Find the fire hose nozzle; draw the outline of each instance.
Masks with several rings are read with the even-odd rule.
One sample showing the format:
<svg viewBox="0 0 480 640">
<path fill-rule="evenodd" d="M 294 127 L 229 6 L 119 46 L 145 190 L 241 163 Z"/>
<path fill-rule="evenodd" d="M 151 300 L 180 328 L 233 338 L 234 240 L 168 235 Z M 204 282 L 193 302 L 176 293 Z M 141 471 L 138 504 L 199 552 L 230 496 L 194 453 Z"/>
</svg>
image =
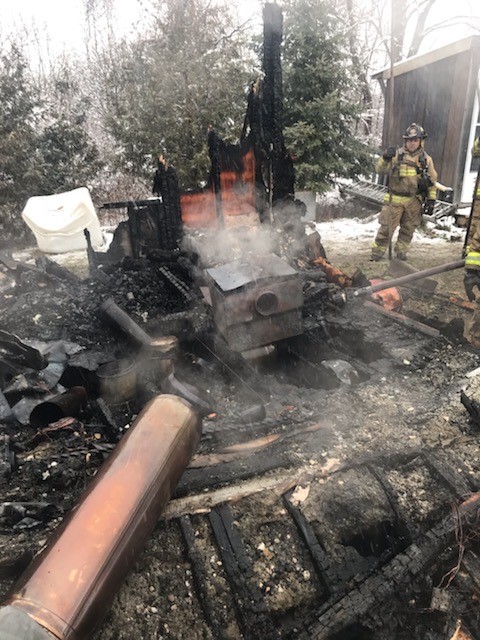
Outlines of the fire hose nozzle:
<svg viewBox="0 0 480 640">
<path fill-rule="evenodd" d="M 330 299 L 332 303 L 338 306 L 343 306 L 346 304 L 347 300 L 347 295 L 344 290 L 331 295 Z"/>
<path fill-rule="evenodd" d="M 393 279 L 389 281 L 385 281 L 356 289 L 346 289 L 340 293 L 334 294 L 331 298 L 332 302 L 343 304 L 347 302 L 379 292 L 389 288 L 401 286 L 438 274 L 465 267 L 465 259 L 440 265 Z"/>
</svg>

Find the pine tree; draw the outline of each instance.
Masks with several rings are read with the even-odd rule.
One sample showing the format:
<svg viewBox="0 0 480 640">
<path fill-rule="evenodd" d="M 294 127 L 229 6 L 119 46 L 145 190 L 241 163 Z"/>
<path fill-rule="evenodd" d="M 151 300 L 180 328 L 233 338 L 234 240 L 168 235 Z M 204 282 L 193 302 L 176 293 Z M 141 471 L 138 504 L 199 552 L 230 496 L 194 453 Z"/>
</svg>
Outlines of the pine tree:
<svg viewBox="0 0 480 640">
<path fill-rule="evenodd" d="M 28 75 L 28 65 L 19 46 L 12 45 L 4 49 L 0 55 L 0 214 L 2 221 L 7 223 L 14 218 L 27 199 L 29 191 L 36 188 L 39 176 L 36 169 L 35 160 L 37 138 L 38 108 L 38 100 Z"/>
<path fill-rule="evenodd" d="M 48 79 L 48 97 L 46 97 L 42 117 L 43 125 L 38 137 L 37 148 L 37 159 L 40 178 L 39 195 L 57 193 L 87 185 L 95 176 L 102 166 L 97 147 L 89 137 L 87 128 L 88 100 L 82 96 L 78 82 L 67 60 L 63 60 L 59 70 Z"/>
<path fill-rule="evenodd" d="M 150 176 L 155 163 L 151 160 L 160 152 L 176 167 L 181 188 L 198 187 L 207 176 L 209 161 L 206 141 L 208 127 L 211 123 L 224 138 L 238 137 L 241 131 L 246 105 L 246 89 L 251 78 L 253 65 L 246 53 L 242 34 L 236 31 L 226 8 L 201 0 L 165 0 L 150 33 L 118 49 L 110 74 L 105 102 L 111 108 L 106 121 L 109 130 L 117 142 L 117 161 L 127 170 L 138 175 Z"/>
<path fill-rule="evenodd" d="M 333 0 L 285 0 L 283 6 L 285 14 L 284 29 L 284 132 L 287 147 L 296 160 L 295 167 L 298 188 L 324 191 L 339 177 L 353 177 L 370 172 L 371 159 L 368 150 L 352 136 L 358 112 L 358 103 L 355 99 L 355 76 L 349 61 L 347 35 Z"/>
</svg>

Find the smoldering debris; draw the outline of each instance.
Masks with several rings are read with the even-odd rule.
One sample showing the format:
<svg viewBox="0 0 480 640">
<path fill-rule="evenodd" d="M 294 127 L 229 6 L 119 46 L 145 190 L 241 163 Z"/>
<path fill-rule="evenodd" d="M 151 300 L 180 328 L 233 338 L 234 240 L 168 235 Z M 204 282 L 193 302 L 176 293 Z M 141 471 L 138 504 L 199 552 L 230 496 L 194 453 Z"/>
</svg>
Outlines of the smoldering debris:
<svg viewBox="0 0 480 640">
<path fill-rule="evenodd" d="M 88 400 L 80 402 L 76 418 L 51 414 L 20 427 L 17 420 L 4 426 L 10 439 L 4 465 L 5 502 L 24 504 L 51 504 L 56 510 L 44 518 L 31 514 L 19 530 L 5 521 L 4 536 L 21 556 L 27 545 L 18 536 L 28 533 L 28 545 L 36 551 L 72 505 L 125 433 L 144 404 L 161 390 L 181 395 L 203 412 L 205 431 L 197 460 L 185 473 L 177 489 L 176 496 L 201 495 L 208 502 L 208 492 L 243 481 L 262 486 L 264 474 L 290 474 L 302 465 L 300 484 L 310 483 L 308 498 L 294 509 L 280 502 L 289 519 L 274 508 L 265 522 L 252 523 L 262 512 L 252 511 L 240 496 L 236 509 L 215 509 L 213 534 L 207 534 L 209 516 L 179 516 L 186 532 L 186 518 L 197 518 L 189 550 L 199 537 L 211 556 L 216 538 L 240 527 L 241 537 L 219 562 L 232 561 L 248 568 L 243 586 L 232 587 L 235 571 L 224 575 L 225 587 L 234 599 L 249 591 L 249 571 L 259 571 L 263 586 L 258 595 L 267 613 L 252 609 L 253 620 L 269 621 L 270 607 L 296 609 L 304 627 L 315 616 L 330 630 L 352 625 L 359 618 L 370 628 L 377 628 L 372 610 L 355 609 L 350 617 L 334 615 L 331 606 L 336 597 L 347 604 L 353 596 L 350 567 L 354 565 L 359 584 L 370 588 L 369 576 L 387 580 L 388 568 L 409 555 L 416 543 L 410 536 L 428 534 L 438 515 L 446 513 L 449 492 L 441 493 L 435 510 L 428 510 L 422 525 L 409 523 L 414 512 L 397 506 L 392 514 L 388 506 L 404 499 L 388 488 L 387 479 L 408 459 L 417 461 L 415 450 L 390 458 L 385 451 L 419 436 L 414 427 L 402 426 L 402 435 L 383 434 L 379 452 L 370 454 L 359 442 L 369 437 L 363 425 L 377 420 L 389 401 L 382 378 L 389 375 L 395 386 L 406 372 L 398 354 L 412 346 L 412 335 L 354 307 L 338 308 L 331 302 L 331 293 L 339 288 L 306 254 L 306 248 L 294 258 L 304 297 L 302 334 L 244 354 L 231 351 L 216 329 L 212 311 L 204 300 L 197 278 L 202 262 L 183 253 L 181 262 L 168 261 L 169 270 L 184 284 L 180 287 L 157 268 L 163 262 L 147 256 L 104 268 L 115 288 L 94 277 L 59 289 L 42 288 L 43 304 L 33 311 L 44 315 L 43 323 L 30 323 L 31 333 L 22 333 L 18 340 L 38 352 L 23 351 L 15 339 L 19 353 L 3 352 L 6 366 L 15 367 L 15 376 L 6 381 L 7 403 L 24 398 L 52 405 L 75 385 L 84 387 Z M 371 492 L 379 502 L 383 484 L 389 496 L 381 501 L 389 520 L 376 521 L 377 510 L 368 511 L 367 522 L 345 522 L 336 533 L 334 516 L 326 529 L 316 523 L 326 502 L 339 511 L 354 491 L 347 469 L 351 459 L 375 479 Z M 135 397 L 105 390 L 97 377 L 99 368 L 111 364 L 109 384 L 131 383 L 129 367 L 121 368 L 121 362 L 135 362 Z M 345 475 L 334 475 L 324 490 L 311 473 L 332 451 L 339 452 Z M 139 341 L 100 311 L 101 304 L 110 298 L 122 312 L 121 318 L 141 329 Z M 395 402 L 411 402 L 422 393 L 412 378 L 411 383 L 402 381 L 404 392 L 395 396 Z M 39 383 L 38 374 L 49 366 L 49 359 L 59 365 L 56 384 Z M 457 482 L 445 470 L 453 466 L 429 454 L 428 469 L 436 469 L 449 482 Z M 287 534 L 295 543 L 296 563 L 289 563 L 280 551 Z M 415 337 L 415 352 L 425 351 L 433 361 L 431 336 Z M 211 570 L 194 563 L 200 594 Z M 180 615 L 158 601 L 158 610 L 181 628 Z M 272 570 L 262 566 L 255 554 L 264 540 Z M 293 588 L 285 601 L 277 591 L 285 574 Z M 241 630 L 251 628 L 232 609 L 228 619 Z M 429 388 L 422 402 L 433 412 L 438 401 Z M 119 629 L 117 605 L 105 629 Z M 60 306 L 65 307 L 65 326 L 60 328 L 56 317 Z M 21 294 L 34 301 L 37 291 L 23 285 Z M 77 333 L 69 311 L 82 319 L 82 331 Z M 49 329 L 53 341 L 40 343 L 45 326 Z M 161 525 L 151 544 L 167 535 Z M 152 279 L 165 296 L 152 295 Z M 292 626 L 286 619 L 282 624 L 283 633 L 291 632 Z M 173 334 L 158 331 L 162 324 L 176 330 Z M 332 593 L 320 586 L 327 575 Z M 189 286 L 193 300 L 185 297 L 182 286 Z M 339 530 L 352 531 L 347 540 L 340 537 Z M 396 620 L 402 620 L 402 609 L 395 609 Z M 265 442 L 265 446 L 249 448 L 251 443 Z M 334 563 L 335 571 L 327 571 L 327 562 Z M 327 550 L 320 556 L 319 539 Z M 168 549 L 183 548 L 179 541 Z M 239 446 L 250 453 L 238 455 Z M 237 453 L 215 454 L 217 450 Z M 379 398 L 370 395 L 376 388 Z"/>
</svg>

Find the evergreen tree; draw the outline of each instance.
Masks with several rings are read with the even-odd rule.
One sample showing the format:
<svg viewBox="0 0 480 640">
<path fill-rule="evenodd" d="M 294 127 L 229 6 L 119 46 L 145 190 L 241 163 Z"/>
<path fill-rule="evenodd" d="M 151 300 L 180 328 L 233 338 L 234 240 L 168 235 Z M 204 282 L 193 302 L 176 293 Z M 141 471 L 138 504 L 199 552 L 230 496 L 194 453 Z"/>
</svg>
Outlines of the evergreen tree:
<svg viewBox="0 0 480 640">
<path fill-rule="evenodd" d="M 63 60 L 58 72 L 48 80 L 48 100 L 44 107 L 42 128 L 37 141 L 37 160 L 40 179 L 38 195 L 57 193 L 87 185 L 95 176 L 101 167 L 97 146 L 90 140 L 87 129 L 87 117 L 89 102 L 82 95 L 74 74 L 67 61 Z"/>
<path fill-rule="evenodd" d="M 355 90 L 356 77 L 349 61 L 347 33 L 343 26 L 342 17 L 337 13 L 335 0 L 285 0 L 283 6 L 285 15 L 284 26 L 284 134 L 287 147 L 296 160 L 295 167 L 298 188 L 303 188 L 324 191 L 339 177 L 353 177 L 370 172 L 372 160 L 368 151 L 352 134 L 359 108 Z"/>
<path fill-rule="evenodd" d="M 152 176 L 152 156 L 161 153 L 176 167 L 181 188 L 198 187 L 207 176 L 209 161 L 206 141 L 208 125 L 212 124 L 221 135 L 228 139 L 240 134 L 246 107 L 245 91 L 253 72 L 240 31 L 236 31 L 226 8 L 203 0 L 165 0 L 150 33 L 130 44 L 119 48 L 110 74 L 106 103 L 111 106 L 106 124 L 118 144 L 117 160 L 126 169 L 138 175 Z"/>
<path fill-rule="evenodd" d="M 19 46 L 12 45 L 5 47 L 0 56 L 0 215 L 3 222 L 8 222 L 21 208 L 28 196 L 30 190 L 38 185 L 38 175 L 35 163 L 38 115 L 38 100 L 29 77 L 27 63 Z"/>
<path fill-rule="evenodd" d="M 87 106 L 80 97 L 77 86 L 72 81 L 68 66 L 64 61 L 57 75 L 42 79 L 43 83 L 36 83 L 27 60 L 20 45 L 5 46 L 0 56 L 0 162 L 0 224 L 4 230 L 3 238 L 10 236 L 21 239 L 27 230 L 19 214 L 30 196 L 43 195 L 69 190 L 86 184 L 99 169 L 98 152 L 94 144 L 89 141 L 86 129 Z"/>
</svg>

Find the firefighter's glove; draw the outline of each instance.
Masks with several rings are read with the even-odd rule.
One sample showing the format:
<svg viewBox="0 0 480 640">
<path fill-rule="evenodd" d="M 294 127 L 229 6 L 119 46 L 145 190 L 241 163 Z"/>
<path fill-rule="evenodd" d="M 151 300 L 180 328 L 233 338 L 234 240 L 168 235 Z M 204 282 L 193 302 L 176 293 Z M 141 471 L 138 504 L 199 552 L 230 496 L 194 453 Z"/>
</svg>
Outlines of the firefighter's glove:
<svg viewBox="0 0 480 640">
<path fill-rule="evenodd" d="M 466 294 L 468 298 L 471 302 L 475 300 L 476 296 L 473 291 L 476 286 L 479 292 L 480 290 L 480 270 L 472 269 L 467 269 L 464 278 L 464 286 Z"/>
<path fill-rule="evenodd" d="M 394 147 L 388 147 L 384 152 L 382 158 L 387 161 L 391 160 L 395 155 L 396 153 L 396 148 Z"/>
<path fill-rule="evenodd" d="M 427 200 L 424 204 L 424 213 L 429 216 L 433 215 L 435 204 L 435 200 Z"/>
</svg>

